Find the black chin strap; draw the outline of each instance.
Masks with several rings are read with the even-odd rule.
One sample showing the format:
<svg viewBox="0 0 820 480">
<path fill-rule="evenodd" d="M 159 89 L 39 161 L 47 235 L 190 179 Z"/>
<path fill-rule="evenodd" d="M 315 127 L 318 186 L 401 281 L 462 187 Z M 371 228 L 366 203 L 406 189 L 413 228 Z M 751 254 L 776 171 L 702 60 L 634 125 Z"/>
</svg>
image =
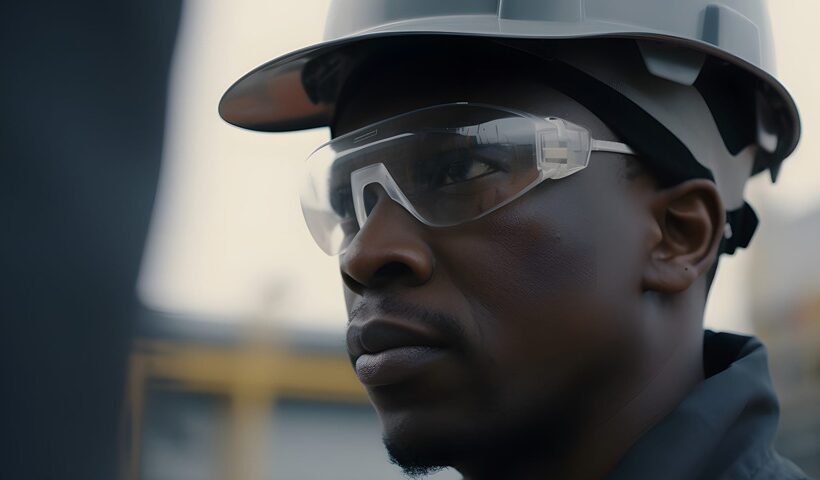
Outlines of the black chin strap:
<svg viewBox="0 0 820 480">
<path fill-rule="evenodd" d="M 759 223 L 759 220 L 755 212 L 749 204 L 745 202 L 741 208 L 727 212 L 727 224 L 729 228 L 721 243 L 720 253 L 733 254 L 737 248 L 746 248 L 750 242 Z"/>
</svg>

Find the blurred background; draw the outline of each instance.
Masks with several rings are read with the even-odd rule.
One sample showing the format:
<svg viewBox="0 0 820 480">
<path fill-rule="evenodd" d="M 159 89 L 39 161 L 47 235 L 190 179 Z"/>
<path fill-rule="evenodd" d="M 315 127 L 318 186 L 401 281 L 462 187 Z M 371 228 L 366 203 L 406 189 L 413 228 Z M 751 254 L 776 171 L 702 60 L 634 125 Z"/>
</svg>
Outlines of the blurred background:
<svg viewBox="0 0 820 480">
<path fill-rule="evenodd" d="M 4 362 L 4 401 L 24 405 L 8 414 L 4 464 L 19 478 L 231 479 L 403 478 L 399 470 L 388 463 L 380 439 L 380 427 L 346 359 L 343 338 L 346 319 L 336 261 L 316 248 L 302 220 L 297 191 L 300 161 L 329 137 L 326 130 L 279 134 L 250 133 L 228 125 L 217 116 L 216 105 L 223 91 L 245 72 L 267 60 L 321 40 L 328 1 L 194 0 L 184 2 L 147 1 L 46 10 L 19 5 L 3 22 L 3 55 L 18 68 L 3 72 L 5 113 L 2 133 L 3 197 L 19 209 L 3 221 L 14 235 L 3 238 L 5 292 L 28 303 L 11 309 L 2 318 L 20 319 L 4 338 L 12 362 Z M 764 174 L 750 181 L 746 194 L 762 222 L 751 248 L 723 259 L 707 307 L 706 327 L 759 335 L 769 348 L 772 372 L 783 409 L 777 448 L 811 475 L 820 477 L 820 173 L 820 65 L 806 57 L 817 43 L 813 19 L 820 17 L 820 4 L 811 0 L 770 1 L 780 78 L 792 92 L 801 111 L 804 131 L 801 146 L 785 164 L 776 186 Z M 430 478 L 459 478 L 447 470 Z M 136 283 L 139 302 L 130 301 Z"/>
</svg>

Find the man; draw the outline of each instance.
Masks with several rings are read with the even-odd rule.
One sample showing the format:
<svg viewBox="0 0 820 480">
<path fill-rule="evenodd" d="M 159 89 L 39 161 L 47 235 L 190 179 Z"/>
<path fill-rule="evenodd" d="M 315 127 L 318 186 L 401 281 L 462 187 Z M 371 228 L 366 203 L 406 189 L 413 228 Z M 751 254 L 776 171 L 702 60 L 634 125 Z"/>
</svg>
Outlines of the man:
<svg viewBox="0 0 820 480">
<path fill-rule="evenodd" d="M 309 157 L 302 204 L 310 231 L 325 253 L 338 254 L 349 313 L 347 344 L 353 365 L 381 419 L 389 455 L 411 475 L 451 465 L 469 479 L 596 478 L 807 478 L 770 448 L 778 416 L 762 346 L 750 337 L 702 332 L 703 309 L 719 255 L 747 245 L 757 223 L 743 199 L 743 184 L 752 172 L 776 169 L 797 143 L 800 123 L 791 98 L 761 65 L 763 52 L 741 51 L 766 23 L 759 4 L 742 11 L 694 1 L 663 17 L 652 1 L 613 1 L 412 3 L 374 1 L 337 1 L 331 9 L 329 36 L 343 38 L 278 59 L 242 78 L 223 98 L 219 112 L 231 123 L 258 130 L 284 130 L 329 125 L 334 139 Z M 698 41 L 669 26 L 686 20 L 701 27 Z M 633 13 L 633 26 L 612 25 Z"/>
</svg>

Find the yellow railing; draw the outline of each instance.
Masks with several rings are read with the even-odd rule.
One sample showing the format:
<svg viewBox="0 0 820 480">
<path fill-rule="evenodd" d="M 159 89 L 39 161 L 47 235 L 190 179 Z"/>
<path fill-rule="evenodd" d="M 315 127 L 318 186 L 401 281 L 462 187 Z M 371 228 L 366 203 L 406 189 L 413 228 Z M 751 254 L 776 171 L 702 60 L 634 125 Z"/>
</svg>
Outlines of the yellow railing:
<svg viewBox="0 0 820 480">
<path fill-rule="evenodd" d="M 365 403 L 367 396 L 354 375 L 348 358 L 340 354 L 332 355 L 295 351 L 281 345 L 263 345 L 251 342 L 235 345 L 217 346 L 169 341 L 140 340 L 136 342 L 130 358 L 126 400 L 125 431 L 127 436 L 123 462 L 123 479 L 137 480 L 139 476 L 140 451 L 143 415 L 147 388 L 159 388 L 217 395 L 230 400 L 229 421 L 229 437 L 226 446 L 223 477 L 235 480 L 255 480 L 263 478 L 264 474 L 260 467 L 260 457 L 269 441 L 267 432 L 261 430 L 268 422 L 277 398 L 290 398 L 333 402 Z"/>
</svg>

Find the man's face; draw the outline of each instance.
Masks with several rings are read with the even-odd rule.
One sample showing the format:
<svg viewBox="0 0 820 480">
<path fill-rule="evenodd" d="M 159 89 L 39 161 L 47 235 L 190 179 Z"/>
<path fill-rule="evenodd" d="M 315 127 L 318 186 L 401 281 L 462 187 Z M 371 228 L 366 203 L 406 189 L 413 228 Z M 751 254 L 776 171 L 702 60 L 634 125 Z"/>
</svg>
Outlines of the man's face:
<svg viewBox="0 0 820 480">
<path fill-rule="evenodd" d="M 649 186 L 623 179 L 625 159 L 615 154 L 593 152 L 588 169 L 564 179 L 544 182 L 521 198 L 480 219 L 453 227 L 439 228 L 425 226 L 383 194 L 365 224 L 340 259 L 349 316 L 348 347 L 354 366 L 382 421 L 385 441 L 395 459 L 409 467 L 458 464 L 467 453 L 491 448 L 494 455 L 505 455 L 499 444 L 514 449 L 554 445 L 568 427 L 582 420 L 601 392 L 609 392 L 635 370 L 635 356 L 644 326 L 638 321 L 641 267 L 646 251 L 646 211 L 641 192 Z M 499 105 L 540 115 L 560 117 L 586 127 L 596 139 L 617 140 L 605 125 L 581 105 L 525 75 L 443 62 L 431 70 L 409 63 L 362 78 L 350 92 L 333 126 L 337 136 L 395 115 L 431 105 L 463 101 Z M 526 432 L 539 432 L 546 437 L 536 438 Z"/>
</svg>

